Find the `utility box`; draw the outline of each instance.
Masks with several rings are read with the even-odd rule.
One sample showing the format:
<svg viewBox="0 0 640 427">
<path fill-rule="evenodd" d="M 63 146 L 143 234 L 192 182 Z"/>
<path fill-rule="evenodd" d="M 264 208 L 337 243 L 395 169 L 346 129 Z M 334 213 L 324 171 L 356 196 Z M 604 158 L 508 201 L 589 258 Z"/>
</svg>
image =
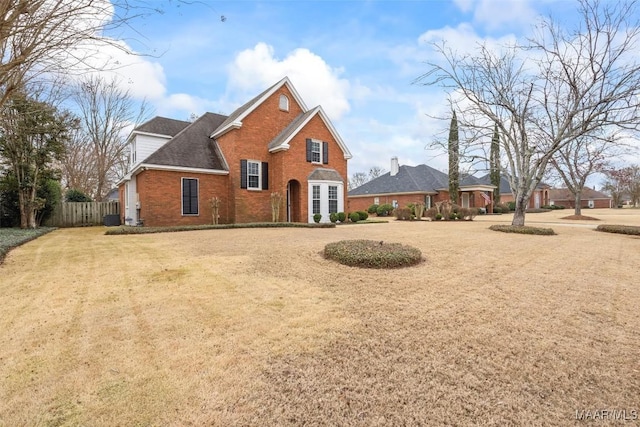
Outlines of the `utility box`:
<svg viewBox="0 0 640 427">
<path fill-rule="evenodd" d="M 121 224 L 120 218 L 119 214 L 110 214 L 108 215 L 104 215 L 103 220 L 104 227 L 105 226 L 120 226 Z"/>
</svg>

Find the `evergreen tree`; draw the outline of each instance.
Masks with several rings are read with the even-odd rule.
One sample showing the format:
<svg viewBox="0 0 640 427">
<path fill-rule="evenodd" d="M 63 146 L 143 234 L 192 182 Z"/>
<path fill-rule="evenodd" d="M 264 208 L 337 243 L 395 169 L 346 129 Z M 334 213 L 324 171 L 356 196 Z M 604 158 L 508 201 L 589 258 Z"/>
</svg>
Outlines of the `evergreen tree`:
<svg viewBox="0 0 640 427">
<path fill-rule="evenodd" d="M 499 138 L 498 127 L 496 123 L 494 130 L 494 133 L 492 138 L 490 150 L 490 181 L 492 185 L 496 186 L 496 188 L 493 192 L 494 196 L 494 204 L 500 204 L 500 151 Z"/>
<path fill-rule="evenodd" d="M 450 125 L 448 144 L 449 170 L 449 192 L 451 203 L 458 204 L 459 180 L 459 146 L 458 125 L 455 111 L 454 110 Z"/>
</svg>

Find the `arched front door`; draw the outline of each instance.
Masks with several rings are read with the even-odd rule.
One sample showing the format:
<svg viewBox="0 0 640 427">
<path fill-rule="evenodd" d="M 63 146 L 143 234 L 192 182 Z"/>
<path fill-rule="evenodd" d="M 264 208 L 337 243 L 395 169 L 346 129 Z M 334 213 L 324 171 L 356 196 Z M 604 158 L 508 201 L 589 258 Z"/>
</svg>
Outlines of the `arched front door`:
<svg viewBox="0 0 640 427">
<path fill-rule="evenodd" d="M 290 180 L 287 184 L 287 196 L 286 200 L 287 218 L 287 222 L 301 222 L 300 215 L 300 183 L 296 180 Z"/>
</svg>

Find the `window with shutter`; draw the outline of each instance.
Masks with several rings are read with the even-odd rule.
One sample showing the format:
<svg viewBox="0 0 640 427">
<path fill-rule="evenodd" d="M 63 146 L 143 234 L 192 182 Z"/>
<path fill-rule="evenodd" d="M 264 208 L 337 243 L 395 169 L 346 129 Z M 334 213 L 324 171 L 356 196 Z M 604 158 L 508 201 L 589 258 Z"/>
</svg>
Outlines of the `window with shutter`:
<svg viewBox="0 0 640 427">
<path fill-rule="evenodd" d="M 182 178 L 182 215 L 198 215 L 199 211 L 198 180 L 191 178 Z"/>
</svg>

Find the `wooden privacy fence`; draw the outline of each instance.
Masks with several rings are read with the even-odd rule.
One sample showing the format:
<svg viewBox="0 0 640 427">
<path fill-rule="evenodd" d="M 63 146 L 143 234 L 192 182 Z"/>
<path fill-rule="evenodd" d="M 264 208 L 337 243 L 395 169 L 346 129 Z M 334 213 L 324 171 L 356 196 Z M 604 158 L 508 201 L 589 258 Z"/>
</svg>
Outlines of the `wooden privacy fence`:
<svg viewBox="0 0 640 427">
<path fill-rule="evenodd" d="M 74 227 L 98 225 L 102 225 L 104 216 L 107 215 L 119 215 L 119 201 L 111 201 L 109 202 L 66 202 L 59 204 L 50 218 L 44 225 L 58 227 Z"/>
</svg>

